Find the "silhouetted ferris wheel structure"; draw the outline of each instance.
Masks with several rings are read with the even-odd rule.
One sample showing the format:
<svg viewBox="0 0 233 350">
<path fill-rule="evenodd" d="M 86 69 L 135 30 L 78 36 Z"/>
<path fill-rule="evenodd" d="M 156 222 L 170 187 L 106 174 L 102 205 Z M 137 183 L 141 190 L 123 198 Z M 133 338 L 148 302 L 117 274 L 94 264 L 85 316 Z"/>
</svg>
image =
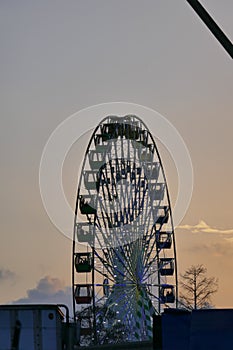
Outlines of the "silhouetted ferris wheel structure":
<svg viewBox="0 0 233 350">
<path fill-rule="evenodd" d="M 164 308 L 169 306 L 176 307 L 177 284 L 177 268 L 174 229 L 168 189 L 160 156 L 155 142 L 149 130 L 141 119 L 133 115 L 127 115 L 123 117 L 109 116 L 101 121 L 94 131 L 87 147 L 78 186 L 74 227 L 73 250 L 73 304 L 75 320 L 81 322 L 81 336 L 98 344 L 113 342 L 145 340 L 152 338 L 152 317 L 154 313 L 160 314 Z"/>
</svg>

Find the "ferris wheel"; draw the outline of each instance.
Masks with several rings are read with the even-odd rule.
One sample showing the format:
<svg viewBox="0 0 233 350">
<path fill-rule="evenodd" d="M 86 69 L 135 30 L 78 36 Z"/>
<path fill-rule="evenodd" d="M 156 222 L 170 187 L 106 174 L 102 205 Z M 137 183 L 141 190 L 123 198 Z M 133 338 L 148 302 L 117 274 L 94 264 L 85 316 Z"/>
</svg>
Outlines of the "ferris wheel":
<svg viewBox="0 0 233 350">
<path fill-rule="evenodd" d="M 92 134 L 85 154 L 78 186 L 74 225 L 73 252 L 73 270 L 72 274 L 73 292 L 73 304 L 75 320 L 81 322 L 81 337 L 97 344 L 148 340 L 152 338 L 152 314 L 159 314 L 167 307 L 176 307 L 177 284 L 177 268 L 174 229 L 168 189 L 160 156 L 155 142 L 149 130 L 141 119 L 133 115 L 127 115 L 123 117 L 109 116 L 101 121 Z"/>
</svg>

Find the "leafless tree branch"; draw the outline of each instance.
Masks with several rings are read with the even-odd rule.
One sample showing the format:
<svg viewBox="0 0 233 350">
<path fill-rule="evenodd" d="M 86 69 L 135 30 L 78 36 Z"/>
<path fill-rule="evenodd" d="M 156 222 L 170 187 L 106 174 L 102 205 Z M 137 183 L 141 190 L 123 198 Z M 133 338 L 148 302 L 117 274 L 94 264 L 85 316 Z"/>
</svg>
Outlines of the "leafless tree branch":
<svg viewBox="0 0 233 350">
<path fill-rule="evenodd" d="M 189 310 L 193 309 L 211 307 L 211 296 L 218 291 L 218 280 L 214 277 L 206 277 L 207 269 L 202 265 L 193 265 L 186 270 L 185 273 L 180 275 L 180 284 L 182 292 L 181 292 L 180 297 L 181 307 L 182 305 Z"/>
</svg>

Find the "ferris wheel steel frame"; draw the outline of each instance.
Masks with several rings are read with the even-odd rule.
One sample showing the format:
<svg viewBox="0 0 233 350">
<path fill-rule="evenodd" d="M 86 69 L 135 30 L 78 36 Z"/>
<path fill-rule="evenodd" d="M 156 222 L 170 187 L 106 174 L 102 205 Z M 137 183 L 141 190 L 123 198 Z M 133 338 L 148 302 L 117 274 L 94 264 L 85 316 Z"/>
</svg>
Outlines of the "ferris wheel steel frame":
<svg viewBox="0 0 233 350">
<path fill-rule="evenodd" d="M 170 305 L 177 307 L 178 286 L 175 238 L 170 199 L 164 170 L 155 140 L 143 121 L 136 116 L 127 115 L 123 117 L 109 116 L 105 117 L 94 130 L 88 144 L 84 158 L 79 179 L 75 211 L 72 254 L 72 277 L 73 307 L 75 321 L 86 317 L 86 325 L 83 329 L 83 336 L 88 335 L 93 342 L 101 344 L 108 340 L 110 330 L 119 335 L 112 342 L 143 340 L 152 338 L 152 313 L 160 314 L 162 310 Z M 80 250 L 80 243 L 86 244 L 86 251 Z"/>
</svg>

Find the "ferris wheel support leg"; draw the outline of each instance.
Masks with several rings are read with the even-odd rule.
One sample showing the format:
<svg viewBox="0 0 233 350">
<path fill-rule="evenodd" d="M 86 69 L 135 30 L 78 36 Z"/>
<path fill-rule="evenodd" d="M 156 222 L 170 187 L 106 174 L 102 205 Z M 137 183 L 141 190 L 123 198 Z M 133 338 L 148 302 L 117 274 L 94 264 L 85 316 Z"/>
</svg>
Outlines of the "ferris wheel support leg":
<svg viewBox="0 0 233 350">
<path fill-rule="evenodd" d="M 97 337 L 96 320 L 96 313 L 95 296 L 95 283 L 94 278 L 95 278 L 94 261 L 94 247 L 92 247 L 92 292 L 93 310 L 93 329 L 94 343 L 96 346 L 97 342 Z"/>
</svg>

